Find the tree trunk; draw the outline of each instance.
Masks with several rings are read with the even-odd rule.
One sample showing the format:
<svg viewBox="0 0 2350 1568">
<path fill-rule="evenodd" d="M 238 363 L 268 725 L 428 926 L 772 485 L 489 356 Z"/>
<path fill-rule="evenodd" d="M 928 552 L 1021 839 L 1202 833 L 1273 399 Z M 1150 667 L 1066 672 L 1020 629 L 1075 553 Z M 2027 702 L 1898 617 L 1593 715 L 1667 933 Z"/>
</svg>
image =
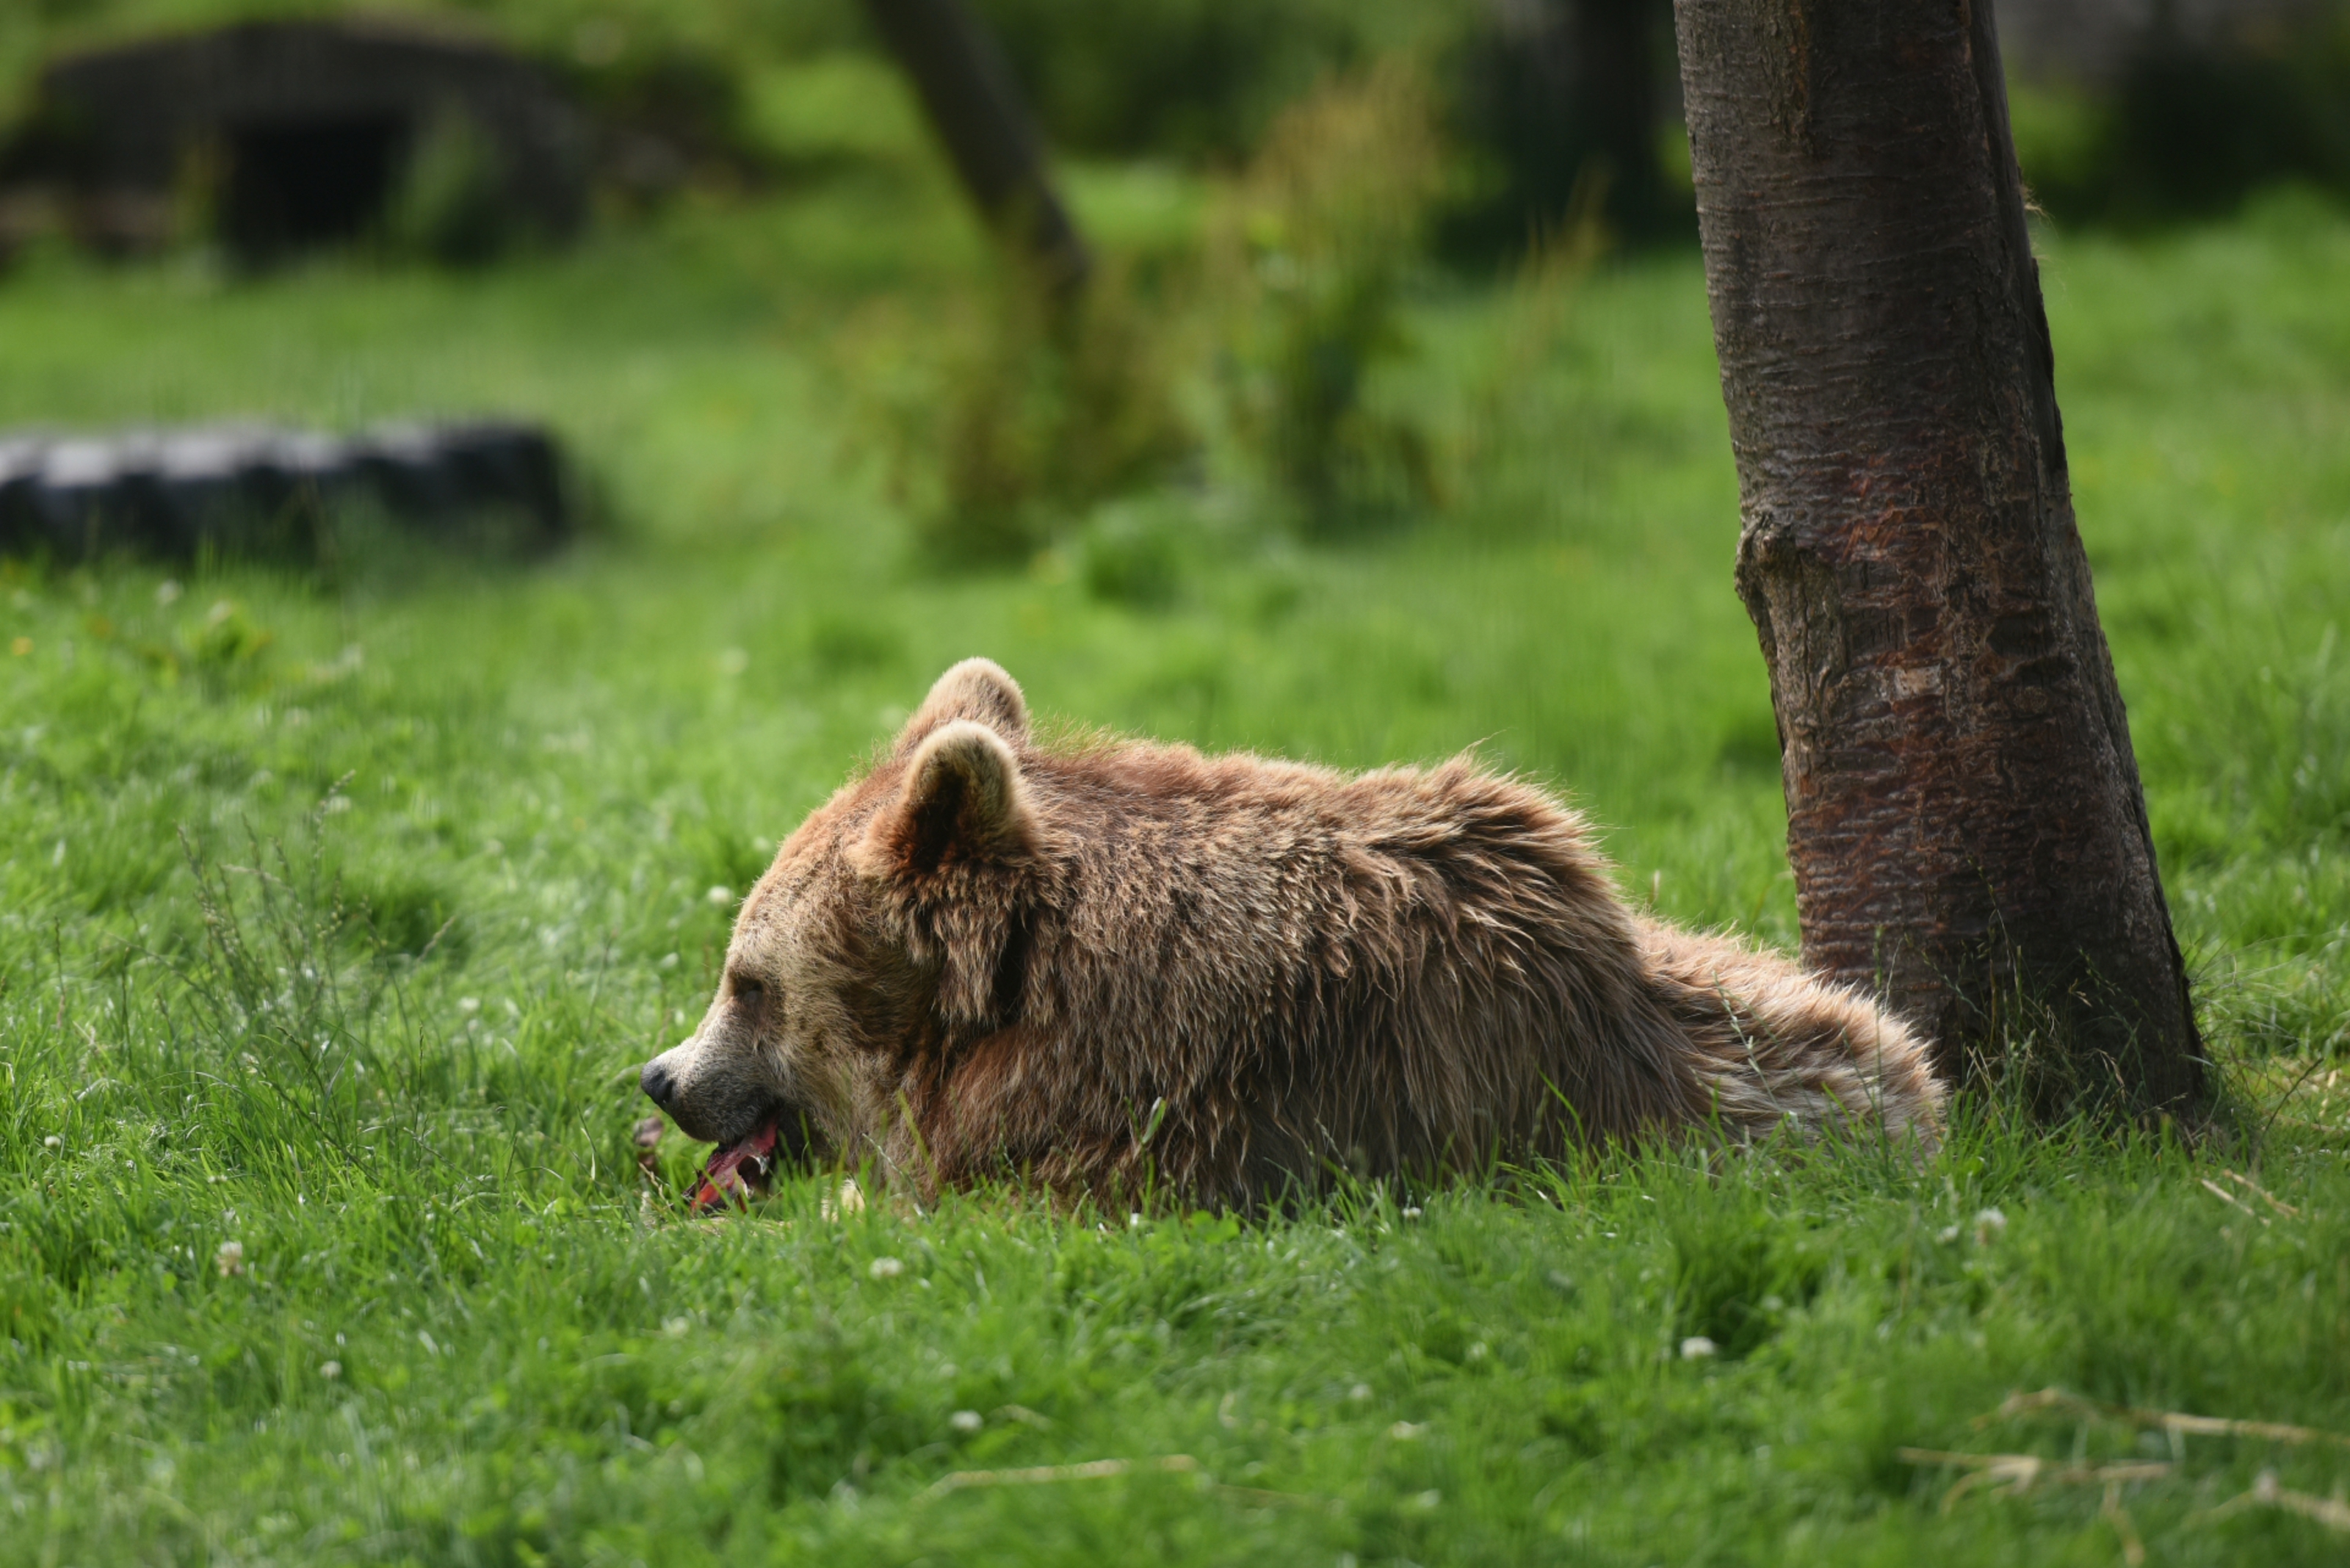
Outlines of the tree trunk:
<svg viewBox="0 0 2350 1568">
<path fill-rule="evenodd" d="M 2203 1053 L 2158 873 L 2137 765 L 2072 507 L 2046 321 L 2031 247 L 1989 0 L 1676 0 L 1678 31 L 1712 317 L 1742 498 L 1737 580 L 1771 671 L 1805 959 L 1825 974 L 1874 988 L 1933 1035 L 1943 1068 L 1956 1076 L 2031 1044 L 2033 1067 L 2055 1069 L 2064 1103 L 2117 1095 L 2136 1107 L 2192 1113 L 2206 1098 Z"/>
<path fill-rule="evenodd" d="M 1045 174 L 1040 140 L 1014 79 L 993 39 L 962 0 L 867 0 L 867 10 L 887 46 L 912 83 L 967 192 L 987 223 L 1021 250 L 1053 293 L 1066 296 L 1080 290 L 1091 265 L 1086 248 Z"/>
</svg>

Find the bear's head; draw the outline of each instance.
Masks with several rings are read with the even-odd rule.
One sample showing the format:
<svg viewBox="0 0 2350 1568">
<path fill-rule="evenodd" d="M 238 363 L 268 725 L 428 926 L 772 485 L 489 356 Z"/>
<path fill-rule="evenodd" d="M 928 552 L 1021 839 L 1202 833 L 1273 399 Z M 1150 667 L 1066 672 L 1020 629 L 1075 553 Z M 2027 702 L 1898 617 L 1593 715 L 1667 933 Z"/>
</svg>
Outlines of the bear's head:
<svg viewBox="0 0 2350 1568">
<path fill-rule="evenodd" d="M 852 1161 L 890 1156 L 883 1138 L 908 1114 L 907 1089 L 959 1043 L 1001 1029 L 1019 1015 L 1027 922 L 1047 877 L 1039 826 L 1023 774 L 1029 723 L 1021 690 L 998 665 L 974 658 L 941 676 L 879 767 L 841 789 L 790 837 L 741 908 L 716 994 L 694 1035 L 644 1066 L 641 1088 L 689 1136 L 721 1145 L 721 1155 L 775 1143 L 783 1156 Z"/>
</svg>

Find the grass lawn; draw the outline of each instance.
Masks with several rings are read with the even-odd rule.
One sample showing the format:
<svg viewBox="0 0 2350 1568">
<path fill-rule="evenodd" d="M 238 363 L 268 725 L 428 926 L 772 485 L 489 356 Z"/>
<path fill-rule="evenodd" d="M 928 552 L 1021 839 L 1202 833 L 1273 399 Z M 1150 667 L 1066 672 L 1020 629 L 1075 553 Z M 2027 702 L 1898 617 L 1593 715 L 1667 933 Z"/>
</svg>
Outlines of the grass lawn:
<svg viewBox="0 0 2350 1568">
<path fill-rule="evenodd" d="M 649 1182 L 631 1148 L 635 1068 L 700 1013 L 736 892 L 954 658 L 997 657 L 1048 717 L 1357 765 L 1479 751 L 1572 794 L 1602 824 L 1628 888 L 1674 918 L 1794 939 L 1766 681 L 1730 577 L 1737 502 L 1696 259 L 1670 256 L 1549 285 L 1428 286 L 1412 307 L 1419 354 L 1379 390 L 1438 433 L 1447 504 L 1410 526 L 1341 546 L 1285 543 L 1229 483 L 1144 498 L 1180 535 L 1172 598 L 1148 608 L 1094 594 L 1077 545 L 993 576 L 922 570 L 875 433 L 892 379 L 919 379 L 930 327 L 972 290 L 978 251 L 933 180 L 856 177 L 795 202 L 704 210 L 474 277 L 335 266 L 237 286 L 181 263 L 109 272 L 41 261 L 0 284 L 0 426 L 256 414 L 338 426 L 434 410 L 539 414 L 563 430 L 608 494 L 610 525 L 547 563 L 385 560 L 327 583 L 256 568 L 9 570 L 0 594 L 0 1563 L 2121 1563 L 2340 1562 L 2350 1532 L 2242 1495 L 2263 1471 L 2320 1512 L 2350 1484 L 2344 1444 L 2170 1431 L 2084 1405 L 1981 1419 L 2018 1391 L 2350 1431 L 2350 221 L 2278 199 L 2230 227 L 2133 244 L 2053 234 L 2045 267 L 2079 504 L 2179 926 L 2247 1132 L 2193 1158 L 2164 1141 L 2020 1127 L 1975 1101 L 1929 1168 L 1868 1157 L 1638 1158 L 1263 1222 L 1185 1214 L 1056 1216 L 1009 1191 L 826 1217 L 831 1178 L 786 1182 L 756 1217 L 688 1221 L 667 1193 L 702 1152 L 671 1142 Z M 2038 1455 L 2065 1473 L 2011 1497 L 1905 1449 Z M 1078 186 L 1099 227 L 1175 223 L 1148 178 L 1104 171 Z M 1105 1474 L 942 1487 L 949 1475 L 1117 1459 Z"/>
</svg>

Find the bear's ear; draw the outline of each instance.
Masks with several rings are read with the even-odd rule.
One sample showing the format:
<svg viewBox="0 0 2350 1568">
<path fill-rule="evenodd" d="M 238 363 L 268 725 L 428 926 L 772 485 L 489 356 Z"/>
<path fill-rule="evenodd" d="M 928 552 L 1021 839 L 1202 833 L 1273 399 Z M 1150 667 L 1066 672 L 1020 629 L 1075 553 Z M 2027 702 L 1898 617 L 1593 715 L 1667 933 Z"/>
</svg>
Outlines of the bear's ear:
<svg viewBox="0 0 2350 1568">
<path fill-rule="evenodd" d="M 848 852 L 852 867 L 868 877 L 931 870 L 946 859 L 998 860 L 1017 857 L 1032 847 L 1032 821 L 1016 758 L 1008 742 L 990 726 L 967 719 L 951 719 L 918 744 L 899 794 L 876 814 L 860 842 Z"/>
<path fill-rule="evenodd" d="M 1024 745 L 1029 735 L 1029 719 L 1023 693 L 1015 681 L 999 665 L 983 658 L 972 658 L 955 665 L 941 677 L 895 742 L 892 754 L 899 759 L 909 757 L 924 740 L 951 722 L 964 719 L 989 728 L 1015 748 Z"/>
</svg>

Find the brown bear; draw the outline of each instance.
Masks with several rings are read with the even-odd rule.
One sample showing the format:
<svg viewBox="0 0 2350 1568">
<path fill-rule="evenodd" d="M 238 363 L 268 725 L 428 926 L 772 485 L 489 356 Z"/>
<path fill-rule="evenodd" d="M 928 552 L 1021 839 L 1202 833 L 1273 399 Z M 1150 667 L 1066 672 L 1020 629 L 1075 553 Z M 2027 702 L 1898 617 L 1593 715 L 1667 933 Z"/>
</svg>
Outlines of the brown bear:
<svg viewBox="0 0 2350 1568">
<path fill-rule="evenodd" d="M 1119 739 L 1037 742 L 1018 686 L 994 663 L 972 659 L 946 672 L 881 763 L 809 816 L 742 906 L 715 998 L 695 1035 L 642 1068 L 642 1088 L 688 1135 L 723 1146 L 714 1171 L 771 1152 L 861 1165 L 921 1196 L 1000 1174 L 1032 1179 L 1065 1197 L 1156 1190 L 1183 1203 L 1251 1208 L 1336 1174 L 1419 1178 L 1691 1128 L 1742 1141 L 1772 1131 L 1846 1129 L 1929 1149 L 1938 1139 L 1944 1094 L 1913 1033 L 1863 996 L 1811 977 L 1778 956 L 1647 919 L 1626 906 L 1582 819 L 1537 790 L 1462 759 L 1364 774 Z"/>
</svg>

